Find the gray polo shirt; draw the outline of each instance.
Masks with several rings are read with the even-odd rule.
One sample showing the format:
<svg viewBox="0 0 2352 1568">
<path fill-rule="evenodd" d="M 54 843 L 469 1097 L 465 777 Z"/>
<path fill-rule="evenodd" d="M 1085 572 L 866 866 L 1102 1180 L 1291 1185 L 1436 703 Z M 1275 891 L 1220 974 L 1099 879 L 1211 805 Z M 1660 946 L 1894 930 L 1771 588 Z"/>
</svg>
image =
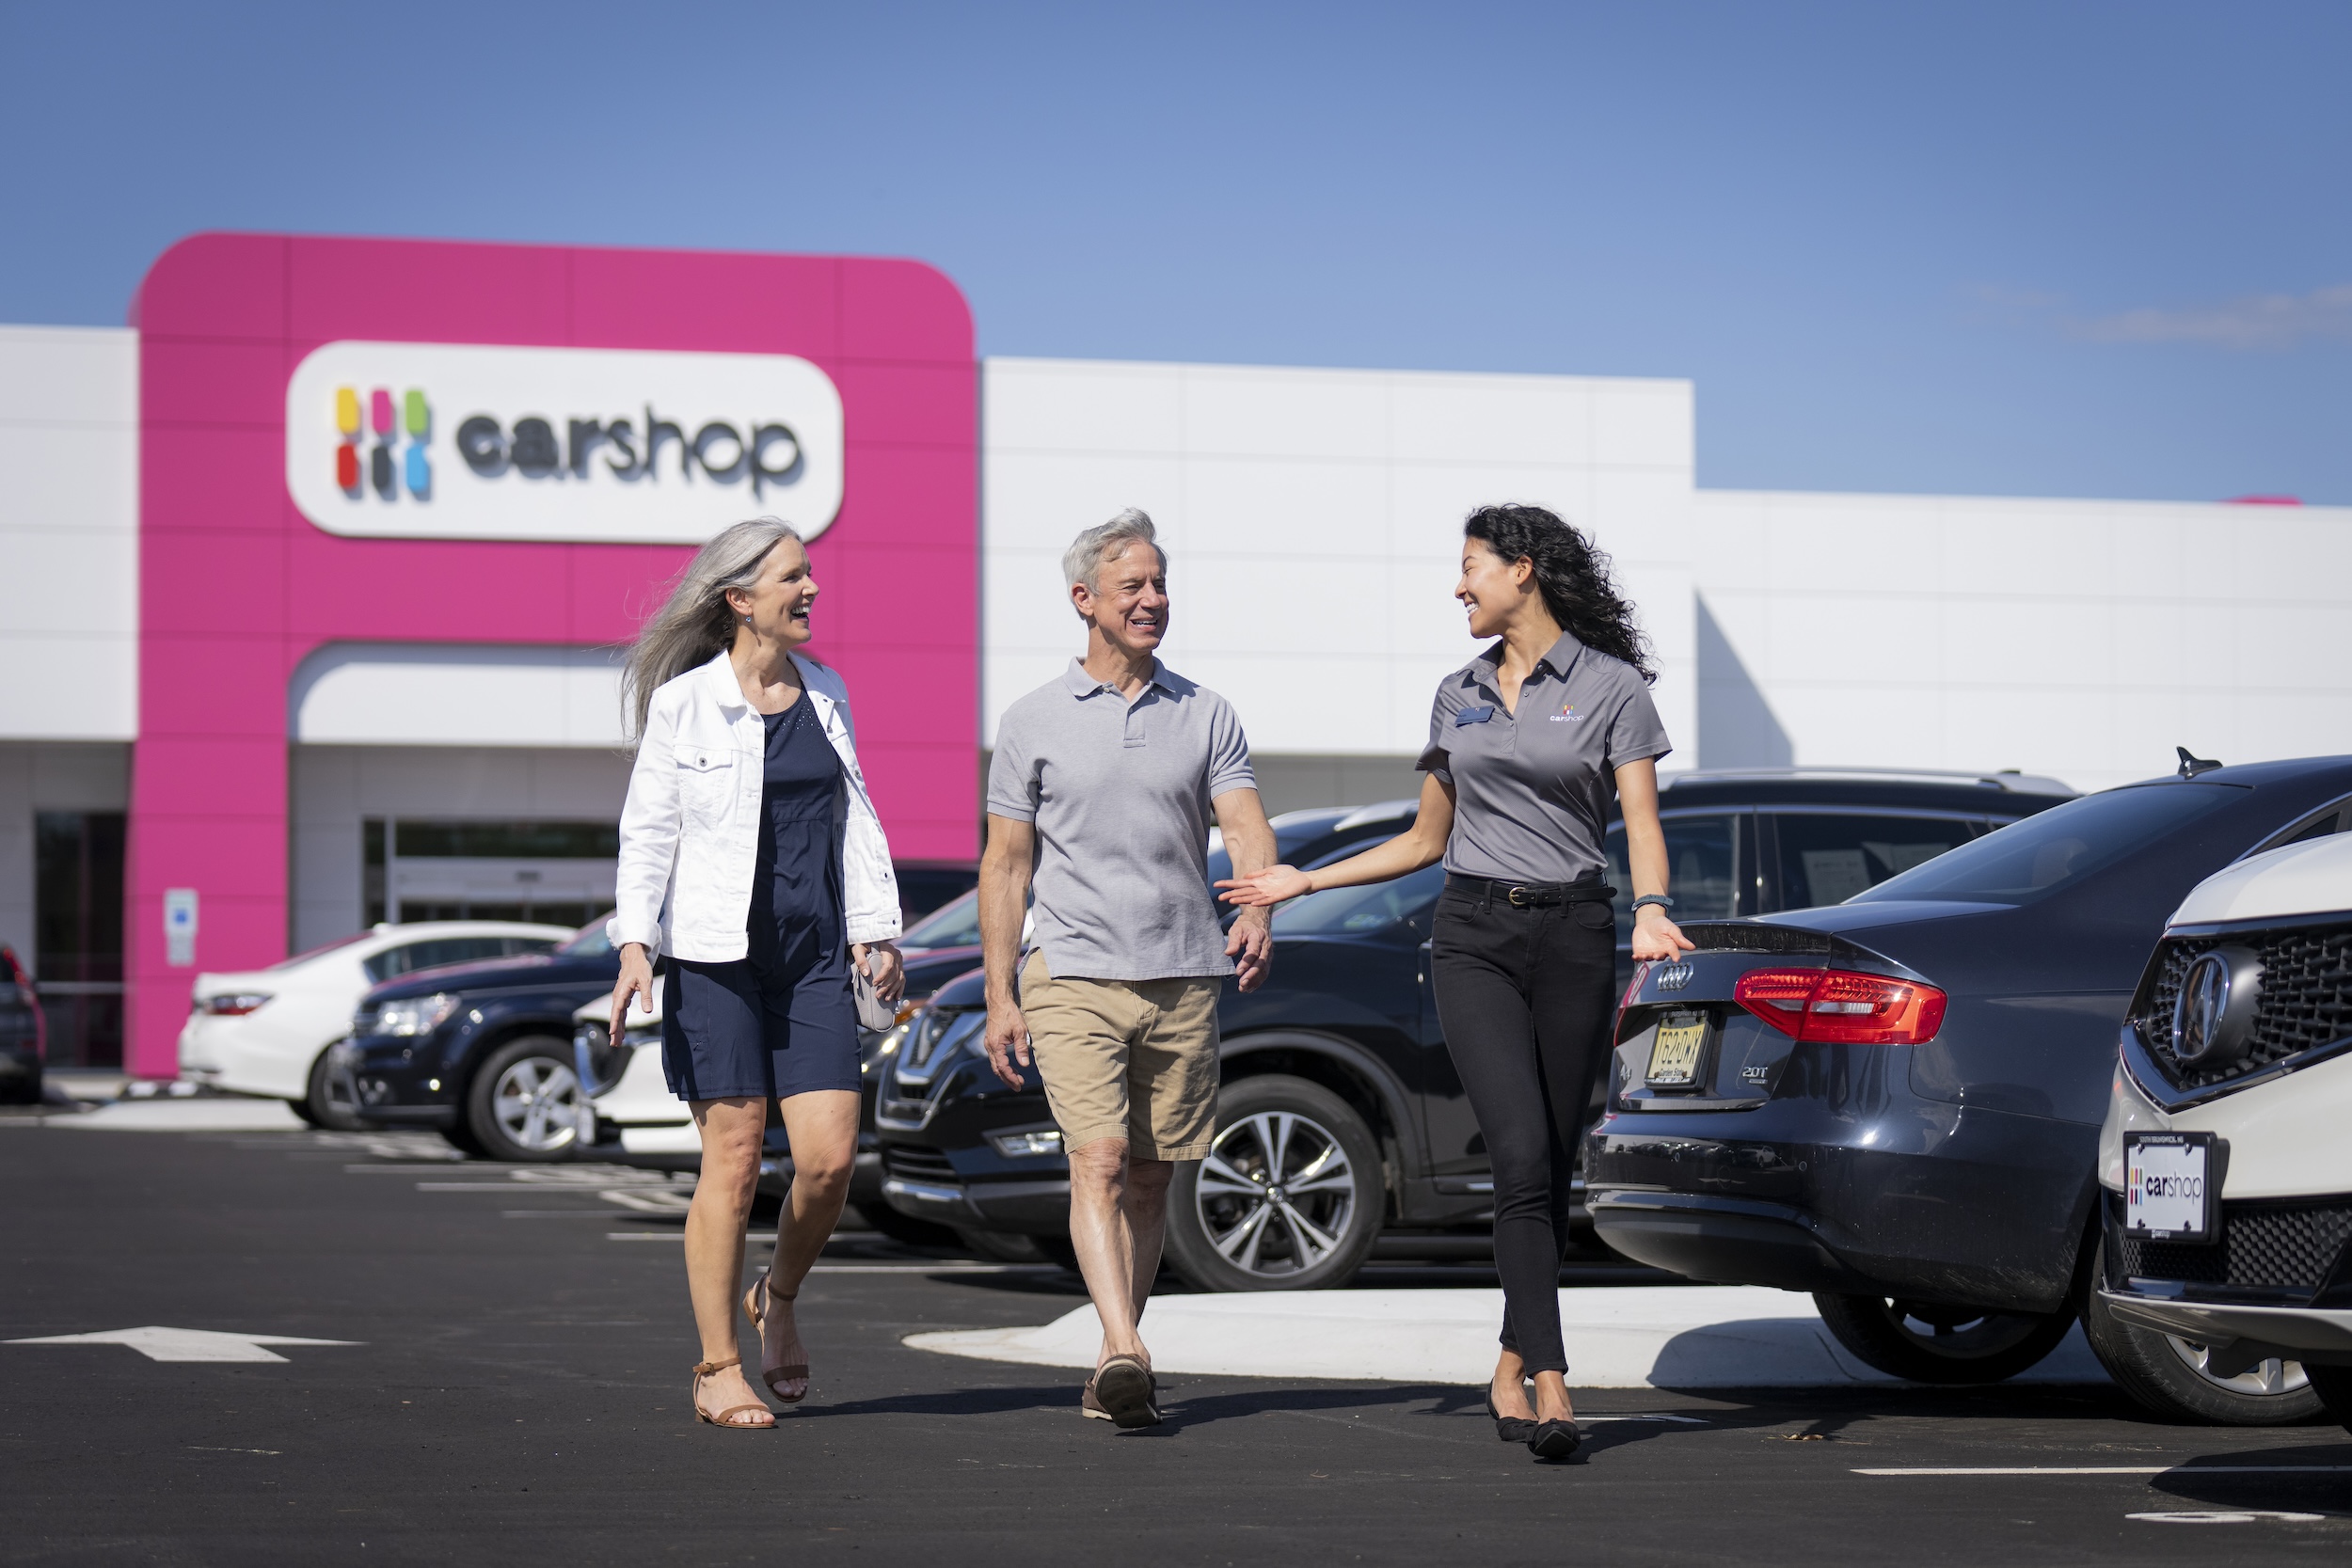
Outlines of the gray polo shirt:
<svg viewBox="0 0 2352 1568">
<path fill-rule="evenodd" d="M 1230 703 L 1154 662 L 1150 682 L 1132 704 L 1073 659 L 1065 674 L 1016 701 L 1000 719 L 986 798 L 989 814 L 1036 824 L 1040 848 L 1034 881 L 1035 931 L 1052 974 L 1126 981 L 1232 974 L 1204 868 L 1214 798 L 1255 784 L 1243 728 Z"/>
<path fill-rule="evenodd" d="M 1618 766 L 1669 754 L 1669 742 L 1640 672 L 1564 634 L 1522 683 L 1516 713 L 1503 705 L 1495 679 L 1504 646 L 1499 641 L 1439 683 L 1433 706 L 1429 744 L 1415 766 L 1454 785 L 1457 807 L 1443 863 L 1449 871 L 1517 882 L 1551 883 L 1574 880 L 1605 868 L 1604 839 Z"/>
</svg>

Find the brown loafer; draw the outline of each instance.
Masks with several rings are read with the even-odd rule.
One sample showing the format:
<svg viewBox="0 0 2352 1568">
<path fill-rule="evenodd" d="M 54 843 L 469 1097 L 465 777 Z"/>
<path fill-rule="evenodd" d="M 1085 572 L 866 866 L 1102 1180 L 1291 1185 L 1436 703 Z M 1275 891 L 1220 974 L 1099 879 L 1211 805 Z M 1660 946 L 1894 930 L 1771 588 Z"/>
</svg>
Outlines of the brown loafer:
<svg viewBox="0 0 2352 1568">
<path fill-rule="evenodd" d="M 1161 1417 L 1153 1401 L 1154 1387 L 1151 1372 L 1136 1357 L 1122 1355 L 1111 1357 L 1099 1369 L 1088 1386 L 1088 1396 L 1120 1429 L 1135 1429 L 1159 1424 Z"/>
</svg>

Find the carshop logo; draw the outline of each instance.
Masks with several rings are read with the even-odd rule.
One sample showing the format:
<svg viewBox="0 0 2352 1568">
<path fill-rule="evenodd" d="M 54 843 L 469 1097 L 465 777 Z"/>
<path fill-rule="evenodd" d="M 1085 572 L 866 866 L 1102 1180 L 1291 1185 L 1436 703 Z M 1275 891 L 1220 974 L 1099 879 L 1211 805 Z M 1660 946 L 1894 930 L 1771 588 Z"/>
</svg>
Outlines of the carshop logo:
<svg viewBox="0 0 2352 1568">
<path fill-rule="evenodd" d="M 396 406 L 389 388 L 376 388 L 368 394 L 364 425 L 361 395 L 357 388 L 338 387 L 334 393 L 335 426 L 342 438 L 334 451 L 335 483 L 350 499 L 359 500 L 371 490 L 384 501 L 395 500 L 403 486 L 414 500 L 430 500 L 432 470 L 425 444 L 431 434 L 430 405 L 421 390 L 407 389 Z M 403 432 L 409 437 L 405 457 L 395 461 L 395 444 Z M 376 438 L 363 464 L 362 444 L 371 431 Z"/>
<path fill-rule="evenodd" d="M 477 413 L 461 421 L 454 436 L 457 453 L 471 473 L 488 480 L 515 473 L 527 480 L 589 481 L 608 474 L 620 483 L 660 480 L 662 452 L 673 451 L 672 474 L 679 483 L 691 483 L 698 472 L 708 483 L 730 484 L 748 479 L 753 496 L 762 498 L 770 487 L 794 483 L 803 465 L 799 437 L 790 426 L 778 422 L 709 420 L 691 432 L 645 404 L 642 420 L 569 417 L 560 423 L 533 414 L 514 420 L 510 433 L 496 416 Z"/>
<path fill-rule="evenodd" d="M 314 349 L 288 381 L 287 484 L 297 508 L 321 530 L 351 535 L 599 542 L 699 543 L 745 515 L 778 515 L 813 541 L 838 515 L 844 485 L 844 413 L 837 388 L 821 369 L 799 356 L 342 341 Z"/>
</svg>

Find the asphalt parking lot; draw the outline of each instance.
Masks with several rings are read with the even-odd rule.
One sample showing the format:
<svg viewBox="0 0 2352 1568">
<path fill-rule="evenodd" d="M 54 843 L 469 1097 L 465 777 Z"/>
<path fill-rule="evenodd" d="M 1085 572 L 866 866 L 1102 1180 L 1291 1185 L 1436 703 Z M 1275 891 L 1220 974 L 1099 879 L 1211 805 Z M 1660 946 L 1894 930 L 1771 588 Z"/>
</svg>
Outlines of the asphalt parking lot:
<svg viewBox="0 0 2352 1568">
<path fill-rule="evenodd" d="M 2021 1386 L 1979 1391 L 1594 1389 L 1578 1398 L 1592 1434 L 1578 1464 L 1548 1466 L 1495 1441 L 1475 1387 L 1172 1377 L 1163 1428 L 1125 1434 L 1077 1418 L 1077 1373 L 940 1355 L 905 1347 L 910 1333 L 1045 1323 L 1084 1300 L 1058 1271 L 915 1253 L 866 1233 L 839 1237 L 801 1297 L 816 1393 L 771 1433 L 729 1433 L 692 1423 L 685 1395 L 692 1347 L 675 1242 L 684 1185 L 618 1168 L 520 1171 L 451 1160 L 437 1139 L 291 1132 L 102 1132 L 13 1118 L 0 1129 L 0 1340 L 157 1327 L 347 1343 L 228 1347 L 281 1360 L 157 1361 L 126 1342 L 0 1345 L 8 1562 L 571 1562 L 779 1560 L 795 1554 L 959 1563 L 2100 1561 L 2342 1560 L 2352 1548 L 2352 1443 L 2333 1426 L 2243 1431 L 2155 1425 L 2109 1387 Z M 1478 1269 L 1387 1271 L 1367 1284 L 1491 1283 Z M 225 1342 L 150 1338 L 168 1354 Z"/>
</svg>

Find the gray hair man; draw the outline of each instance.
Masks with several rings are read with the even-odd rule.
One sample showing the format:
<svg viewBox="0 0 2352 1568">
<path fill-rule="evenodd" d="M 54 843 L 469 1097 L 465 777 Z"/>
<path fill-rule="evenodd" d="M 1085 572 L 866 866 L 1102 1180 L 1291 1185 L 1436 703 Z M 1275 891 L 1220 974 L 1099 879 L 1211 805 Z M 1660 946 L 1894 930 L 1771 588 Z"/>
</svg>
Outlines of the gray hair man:
<svg viewBox="0 0 2352 1568">
<path fill-rule="evenodd" d="M 1139 1319 L 1158 1270 L 1168 1186 L 1177 1162 L 1205 1157 L 1214 1132 L 1218 1069 L 1216 999 L 1229 974 L 1246 992 L 1263 983 L 1272 958 L 1267 910 L 1244 910 L 1229 934 L 1221 930 L 1204 867 L 1212 815 L 1241 878 L 1276 861 L 1276 842 L 1257 792 L 1241 722 L 1225 699 L 1166 669 L 1155 657 L 1170 620 L 1166 561 L 1149 516 L 1134 509 L 1080 534 L 1063 559 L 1070 602 L 1086 626 L 1087 649 L 1063 674 L 1013 703 L 1000 721 L 989 783 L 979 903 L 988 1004 L 986 1044 L 994 1070 L 1017 1087 L 1033 1059 L 1071 1162 L 1071 1236 L 1104 1335 L 1081 1411 L 1131 1428 L 1159 1420 Z M 1021 931 L 1034 874 L 1036 951 L 1021 961 Z"/>
</svg>

